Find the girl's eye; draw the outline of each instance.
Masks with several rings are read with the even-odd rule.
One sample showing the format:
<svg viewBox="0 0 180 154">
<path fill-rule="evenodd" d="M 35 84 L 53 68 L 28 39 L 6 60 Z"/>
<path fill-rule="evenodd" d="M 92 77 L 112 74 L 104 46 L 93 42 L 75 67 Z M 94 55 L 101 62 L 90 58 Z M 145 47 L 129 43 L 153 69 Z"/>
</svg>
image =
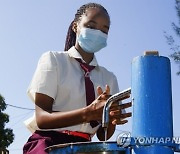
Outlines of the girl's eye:
<svg viewBox="0 0 180 154">
<path fill-rule="evenodd" d="M 108 34 L 108 32 L 107 31 L 103 31 L 101 30 L 103 33 Z"/>
<path fill-rule="evenodd" d="M 94 29 L 96 29 L 96 27 L 91 25 L 87 25 L 87 28 Z M 107 34 L 109 33 L 105 30 L 102 30 L 100 31 L 106 34 Z"/>
<path fill-rule="evenodd" d="M 95 27 L 91 25 L 87 25 L 87 28 L 94 29 L 95 29 Z"/>
</svg>

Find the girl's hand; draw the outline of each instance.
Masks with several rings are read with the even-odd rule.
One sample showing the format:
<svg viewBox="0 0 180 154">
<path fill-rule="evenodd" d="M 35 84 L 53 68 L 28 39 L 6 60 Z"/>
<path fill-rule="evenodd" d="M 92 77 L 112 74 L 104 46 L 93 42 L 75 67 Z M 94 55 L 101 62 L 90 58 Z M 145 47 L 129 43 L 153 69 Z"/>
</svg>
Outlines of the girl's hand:
<svg viewBox="0 0 180 154">
<path fill-rule="evenodd" d="M 120 124 L 124 124 L 128 122 L 128 121 L 124 119 L 131 116 L 131 113 L 124 113 L 123 110 L 131 106 L 132 105 L 131 102 L 124 104 L 119 104 L 119 101 L 121 101 L 130 97 L 131 96 L 127 96 L 115 102 L 113 102 L 110 108 L 109 118 L 110 120 L 107 131 L 107 138 L 105 139 L 108 139 L 113 135 L 115 131 L 116 125 Z M 110 95 L 110 90 L 109 86 L 106 86 L 106 90 L 103 92 L 101 88 L 100 88 L 98 92 L 100 93 L 98 93 L 101 99 L 102 98 L 109 96 L 108 97 L 109 99 Z M 97 132 L 97 136 L 99 140 L 104 141 L 105 137 L 104 127 L 103 129 L 102 126 L 100 126 Z M 106 94 L 108 95 L 105 95 Z M 106 101 L 105 102 L 106 104 Z M 101 115 L 102 117 L 102 114 Z"/>
<path fill-rule="evenodd" d="M 96 99 L 88 106 L 90 113 L 88 122 L 89 121 L 94 120 L 101 121 L 102 119 L 102 114 L 104 106 L 107 100 L 110 96 L 110 90 L 109 86 L 106 85 L 106 87 L 104 93 L 101 87 L 97 87 L 97 92 L 98 96 L 97 99 Z"/>
<path fill-rule="evenodd" d="M 122 104 L 118 104 L 120 103 L 117 101 L 121 101 L 130 97 L 130 95 L 129 95 L 125 97 L 120 100 L 116 101 L 118 102 L 113 102 L 112 107 L 111 105 L 109 116 L 110 116 L 110 120 L 112 125 L 119 125 L 119 124 L 121 125 L 126 123 L 129 121 L 125 118 L 131 117 L 132 115 L 132 113 L 130 112 L 126 113 L 124 112 L 126 108 L 128 108 L 132 106 L 132 103 L 130 102 Z"/>
</svg>

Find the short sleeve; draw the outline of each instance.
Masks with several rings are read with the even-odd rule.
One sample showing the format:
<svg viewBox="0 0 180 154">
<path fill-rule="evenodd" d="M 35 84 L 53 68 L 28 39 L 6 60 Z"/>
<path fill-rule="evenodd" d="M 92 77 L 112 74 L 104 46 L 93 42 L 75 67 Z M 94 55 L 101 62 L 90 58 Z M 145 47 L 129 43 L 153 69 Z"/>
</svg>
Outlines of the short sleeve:
<svg viewBox="0 0 180 154">
<path fill-rule="evenodd" d="M 35 102 L 35 93 L 41 93 L 49 96 L 54 99 L 55 99 L 57 92 L 57 66 L 56 59 L 53 53 L 54 52 L 47 52 L 43 54 L 39 60 L 37 67 L 27 91 L 28 96 L 30 97 L 33 102 Z"/>
</svg>

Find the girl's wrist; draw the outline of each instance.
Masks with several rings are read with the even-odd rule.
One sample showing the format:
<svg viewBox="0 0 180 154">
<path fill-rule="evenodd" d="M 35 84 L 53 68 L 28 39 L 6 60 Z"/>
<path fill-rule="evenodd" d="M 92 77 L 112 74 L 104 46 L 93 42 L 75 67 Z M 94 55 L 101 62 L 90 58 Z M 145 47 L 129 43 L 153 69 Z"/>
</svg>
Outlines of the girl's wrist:
<svg viewBox="0 0 180 154">
<path fill-rule="evenodd" d="M 83 108 L 83 117 L 82 115 L 83 119 L 84 120 L 82 121 L 87 123 L 91 121 L 91 113 L 89 107 L 90 106 L 87 106 Z"/>
</svg>

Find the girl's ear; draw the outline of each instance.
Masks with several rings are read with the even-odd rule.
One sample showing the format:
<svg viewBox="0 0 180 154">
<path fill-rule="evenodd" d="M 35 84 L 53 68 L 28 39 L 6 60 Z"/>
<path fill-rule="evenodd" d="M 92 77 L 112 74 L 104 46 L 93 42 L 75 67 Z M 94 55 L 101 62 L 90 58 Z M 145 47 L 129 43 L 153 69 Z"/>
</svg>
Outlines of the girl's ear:
<svg viewBox="0 0 180 154">
<path fill-rule="evenodd" d="M 72 30 L 76 33 L 77 33 L 77 22 L 73 22 L 72 26 Z"/>
</svg>

